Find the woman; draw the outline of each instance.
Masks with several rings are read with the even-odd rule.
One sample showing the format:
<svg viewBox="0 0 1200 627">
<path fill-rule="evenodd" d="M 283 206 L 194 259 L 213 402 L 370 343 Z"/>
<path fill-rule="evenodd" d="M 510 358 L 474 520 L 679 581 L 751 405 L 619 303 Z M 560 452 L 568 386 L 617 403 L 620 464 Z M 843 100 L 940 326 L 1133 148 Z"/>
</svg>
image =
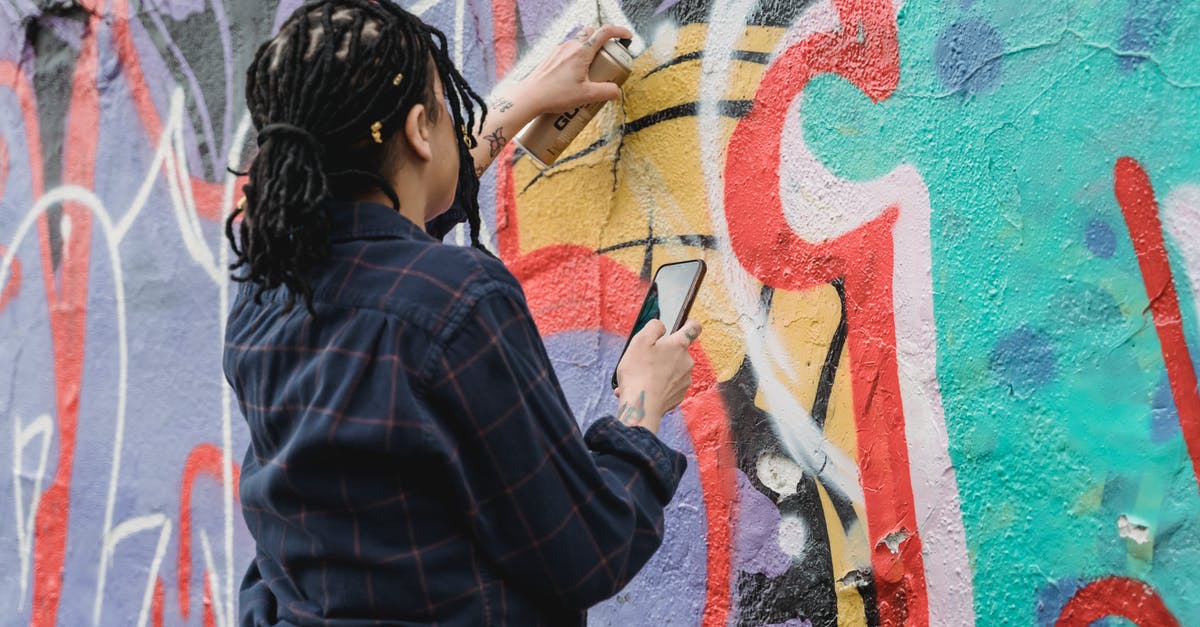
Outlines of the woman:
<svg viewBox="0 0 1200 627">
<path fill-rule="evenodd" d="M 663 414 L 681 401 L 692 377 L 687 348 L 701 330 L 694 322 L 669 337 L 657 320 L 635 337 L 620 365 L 619 418 L 603 417 L 582 437 L 554 375 L 518 282 L 479 242 L 478 178 L 514 131 L 538 114 L 620 96 L 617 86 L 587 81 L 587 67 L 606 38 L 631 36 L 625 29 L 606 26 L 567 42 L 534 72 L 487 109 L 447 58 L 445 36 L 388 1 L 332 0 L 302 6 L 258 52 L 247 74 L 246 94 L 259 142 L 241 208 L 226 225 L 242 284 L 229 316 L 223 367 L 251 430 L 239 488 L 245 517 L 257 549 L 242 585 L 240 602 L 243 625 L 583 625 L 586 608 L 614 594 L 630 580 L 662 542 L 663 512 L 685 468 L 685 459 L 654 437 Z M 475 248 L 448 247 L 436 239 L 466 218 Z"/>
</svg>

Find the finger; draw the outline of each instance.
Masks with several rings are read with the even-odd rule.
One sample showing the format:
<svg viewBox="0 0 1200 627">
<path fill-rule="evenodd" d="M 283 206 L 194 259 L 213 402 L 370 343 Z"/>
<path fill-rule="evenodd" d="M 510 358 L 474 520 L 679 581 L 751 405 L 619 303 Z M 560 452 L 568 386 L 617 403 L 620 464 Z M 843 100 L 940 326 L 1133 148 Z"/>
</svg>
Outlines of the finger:
<svg viewBox="0 0 1200 627">
<path fill-rule="evenodd" d="M 583 41 L 583 46 L 597 50 L 610 39 L 617 38 L 623 38 L 628 39 L 633 37 L 633 33 L 628 29 L 623 27 L 612 25 L 603 25 Z"/>
<path fill-rule="evenodd" d="M 632 39 L 634 35 L 628 28 L 610 24 L 605 24 L 595 31 L 591 37 L 594 41 L 602 43 L 614 38 L 625 39 Z"/>
<path fill-rule="evenodd" d="M 702 330 L 702 326 L 696 321 L 689 319 L 685 323 L 674 335 L 679 336 L 685 345 L 689 345 L 695 341 L 701 334 Z"/>
<path fill-rule="evenodd" d="M 621 98 L 622 92 L 620 87 L 614 83 L 604 82 L 589 82 L 582 87 L 589 102 L 596 102 L 617 100 Z"/>
<path fill-rule="evenodd" d="M 651 319 L 633 338 L 630 345 L 651 345 L 657 342 L 661 338 L 666 335 L 666 328 L 663 322 L 657 319 Z"/>
</svg>

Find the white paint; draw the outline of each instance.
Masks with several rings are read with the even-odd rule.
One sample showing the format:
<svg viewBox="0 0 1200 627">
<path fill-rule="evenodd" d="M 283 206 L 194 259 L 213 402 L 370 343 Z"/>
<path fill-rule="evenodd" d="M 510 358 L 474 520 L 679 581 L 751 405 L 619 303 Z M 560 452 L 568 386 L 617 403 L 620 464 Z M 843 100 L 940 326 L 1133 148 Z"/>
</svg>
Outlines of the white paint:
<svg viewBox="0 0 1200 627">
<path fill-rule="evenodd" d="M 509 73 L 494 86 L 491 93 L 496 94 L 505 92 L 512 84 L 519 81 L 526 76 L 561 43 L 574 28 L 581 25 L 595 26 L 602 22 L 625 27 L 633 30 L 631 22 L 621 9 L 618 0 L 575 0 L 563 7 L 561 12 L 521 57 Z M 645 47 L 645 42 L 635 30 L 630 49 L 635 55 Z"/>
<path fill-rule="evenodd" d="M 793 515 L 786 515 L 781 518 L 778 533 L 778 543 L 781 551 L 793 558 L 803 557 L 808 535 L 807 526 L 801 518 Z"/>
<path fill-rule="evenodd" d="M 1140 545 L 1152 541 L 1152 536 L 1150 527 L 1146 522 L 1129 517 L 1128 515 L 1123 514 L 1118 517 L 1117 524 L 1119 537 L 1130 540 Z"/>
<path fill-rule="evenodd" d="M 744 270 L 732 249 L 724 205 L 724 127 L 727 122 L 720 114 L 719 101 L 725 98 L 730 84 L 731 55 L 724 53 L 734 49 L 757 2 L 753 0 L 735 0 L 728 3 L 713 3 L 704 49 L 709 52 L 702 59 L 698 111 L 702 169 L 707 186 L 711 224 L 720 256 L 728 261 L 717 268 L 736 309 L 746 348 L 768 406 L 773 425 L 788 454 L 805 469 L 821 478 L 823 484 L 859 504 L 864 502 L 856 464 L 828 441 L 807 410 L 779 379 L 771 366 L 788 364 L 792 361 L 769 325 L 769 311 L 759 297 L 759 282 Z"/>
<path fill-rule="evenodd" d="M 656 65 L 668 62 L 674 57 L 678 34 L 678 28 L 673 20 L 668 19 L 659 23 L 655 29 L 650 43 L 645 52 L 651 54 Z"/>
<path fill-rule="evenodd" d="M 139 625 L 145 624 L 154 583 L 171 531 L 171 521 L 160 514 L 131 517 L 114 526 L 114 510 L 122 460 L 128 389 L 128 345 L 123 271 L 119 250 L 120 243 L 145 205 L 154 179 L 160 172 L 165 176 L 181 238 L 192 257 L 221 288 L 220 306 L 222 320 L 228 305 L 228 277 L 219 270 L 201 230 L 190 182 L 182 135 L 183 103 L 182 89 L 172 91 L 170 110 L 150 168 L 130 208 L 117 224 L 99 198 L 90 190 L 74 185 L 59 186 L 41 197 L 24 217 L 0 264 L 0 286 L 8 280 L 16 250 L 39 218 L 50 208 L 64 202 L 79 203 L 90 212 L 103 235 L 114 282 L 114 300 L 116 305 L 118 377 L 112 460 L 101 542 L 101 557 L 97 572 L 91 623 L 98 626 L 102 614 L 107 576 L 118 544 L 137 533 L 159 529 L 160 535 L 157 552 L 152 562 Z M 233 515 L 230 399 L 227 387 L 222 383 L 223 482 L 225 506 L 225 603 L 214 608 L 226 624 L 232 625 L 236 609 L 233 600 Z M 250 126 L 248 117 L 244 117 L 238 129 L 238 145 L 244 142 Z M 225 207 L 232 206 L 234 179 L 229 178 L 225 191 Z M 64 242 L 71 236 L 71 221 L 65 213 L 62 225 Z M 19 525 L 19 544 L 29 526 L 22 521 Z M 220 252 L 223 267 L 228 261 L 223 245 Z M 31 521 L 37 500 L 27 518 L 20 509 L 21 517 Z M 22 580 L 23 590 L 27 587 L 27 568 Z M 30 555 L 22 545 L 24 563 Z"/>
<path fill-rule="evenodd" d="M 18 602 L 18 609 L 23 609 L 23 605 L 28 589 L 30 565 L 32 560 L 35 515 L 42 495 L 42 486 L 46 471 L 49 448 L 53 438 L 53 419 L 47 414 L 42 414 L 27 425 L 22 426 L 20 417 L 14 414 L 13 455 L 13 482 L 20 575 L 21 595 Z M 35 439 L 40 437 L 40 449 L 36 466 L 37 469 L 32 478 L 32 488 L 27 512 L 21 482 L 23 470 L 23 454 L 26 447 Z"/>
<path fill-rule="evenodd" d="M 779 495 L 779 500 L 796 493 L 798 484 L 803 477 L 803 470 L 790 458 L 769 454 L 764 454 L 759 456 L 756 462 L 756 475 L 763 485 L 775 492 Z"/>
<path fill-rule="evenodd" d="M 219 367 L 216 374 L 221 392 L 222 481 L 224 555 L 225 563 L 224 576 L 225 592 L 224 603 L 213 602 L 219 622 L 223 611 L 225 625 L 231 626 L 236 624 L 236 609 L 234 591 L 236 568 L 234 560 L 234 521 L 235 507 L 240 512 L 240 507 L 235 503 L 233 492 L 232 425 L 232 392 Z M 240 155 L 252 129 L 252 122 L 248 111 L 244 109 L 227 156 L 227 167 L 236 170 L 240 167 Z M 223 271 L 219 274 L 218 309 L 219 330 L 216 340 L 223 349 L 229 305 L 230 274 Z M 234 206 L 237 179 L 231 176 L 226 178 L 222 204 L 222 223 Z M 218 247 L 219 267 L 223 269 L 229 266 L 229 246 L 223 242 Z M 214 583 L 212 590 L 219 592 L 219 586 Z"/>
<path fill-rule="evenodd" d="M 1175 249 L 1182 256 L 1184 263 L 1183 272 L 1186 276 L 1194 302 L 1195 311 L 1200 313 L 1200 235 L 1200 196 L 1200 184 L 1181 184 L 1171 191 L 1161 203 L 1161 212 L 1164 229 L 1171 239 Z M 1178 280 L 1179 268 L 1174 267 Z"/>
<path fill-rule="evenodd" d="M 420 17 L 440 2 L 440 0 L 420 0 L 406 9 L 415 16 Z"/>
<path fill-rule="evenodd" d="M 722 241 L 718 236 L 718 249 L 729 262 L 722 267 L 740 282 L 740 293 L 727 282 L 725 286 L 738 313 L 738 320 L 746 345 L 746 351 L 755 367 L 761 389 L 766 395 L 774 429 L 791 457 L 816 476 L 829 488 L 860 504 L 864 501 L 854 460 L 830 443 L 809 413 L 778 379 L 772 366 L 789 363 L 782 342 L 768 322 L 769 311 L 759 297 L 757 284 L 737 263 L 727 237 Z M 627 152 L 623 157 L 623 172 L 630 177 L 630 185 L 644 193 L 651 193 L 662 218 L 679 217 L 669 230 L 688 232 L 697 230 L 682 221 L 684 214 L 653 160 Z"/>
<path fill-rule="evenodd" d="M 853 183 L 839 179 L 826 169 L 804 145 L 799 94 L 791 106 L 784 132 L 787 151 L 780 165 L 781 198 L 789 225 L 799 235 L 815 243 L 849 232 L 892 206 L 899 206 L 900 216 L 894 230 L 895 250 L 893 285 L 897 356 L 912 484 L 922 542 L 931 624 L 974 624 L 972 583 L 954 469 L 950 461 L 941 395 L 936 376 L 936 334 L 933 314 L 928 192 L 918 172 L 906 163 L 876 181 Z M 729 84 L 729 62 L 727 54 L 706 54 L 703 61 L 700 114 L 702 158 L 714 228 L 722 253 L 733 260 L 725 217 L 721 120 L 717 107 Z M 806 417 L 763 363 L 753 328 L 743 324 L 750 354 L 777 424 L 794 424 Z M 733 50 L 754 1 L 740 0 L 713 7 L 705 50 Z M 830 2 L 822 2 L 804 13 L 794 30 L 804 34 L 828 29 L 829 15 L 837 15 Z M 751 313 L 751 294 L 742 287 L 731 291 L 739 296 L 739 313 Z M 729 286 L 744 281 L 733 263 L 723 267 Z M 804 446 L 788 447 L 789 454 L 808 468 L 812 459 L 803 459 Z M 791 35 L 780 44 L 799 40 L 804 35 Z"/>
<path fill-rule="evenodd" d="M 898 555 L 900 551 L 899 549 L 901 544 L 912 536 L 911 532 L 903 528 L 889 533 L 879 542 L 884 546 L 894 555 Z"/>
</svg>

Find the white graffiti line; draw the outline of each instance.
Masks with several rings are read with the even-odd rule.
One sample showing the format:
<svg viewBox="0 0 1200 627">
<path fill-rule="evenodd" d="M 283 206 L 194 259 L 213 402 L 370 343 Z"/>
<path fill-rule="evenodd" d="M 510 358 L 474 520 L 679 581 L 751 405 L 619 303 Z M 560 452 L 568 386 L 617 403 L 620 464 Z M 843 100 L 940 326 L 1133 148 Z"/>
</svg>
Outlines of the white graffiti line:
<svg viewBox="0 0 1200 627">
<path fill-rule="evenodd" d="M 421 0 L 408 8 L 408 11 L 414 15 L 420 17 L 438 4 L 442 0 Z"/>
<path fill-rule="evenodd" d="M 582 25 L 597 25 L 603 22 L 629 28 L 635 32 L 630 48 L 635 54 L 645 47 L 644 39 L 632 28 L 632 23 L 621 8 L 618 0 L 576 0 L 563 8 L 557 17 L 520 58 L 513 69 L 493 87 L 491 93 L 496 94 L 505 92 L 512 84 L 524 78 L 554 50 L 575 27 Z"/>
<path fill-rule="evenodd" d="M 757 280 L 742 268 L 732 248 L 724 209 L 722 127 L 726 123 L 719 109 L 719 103 L 728 89 L 731 60 L 730 54 L 705 54 L 702 60 L 699 107 L 698 111 L 702 168 L 707 182 L 710 217 L 718 252 L 725 261 L 719 267 L 736 310 L 747 353 L 770 411 L 773 426 L 787 453 L 808 472 L 820 477 L 827 486 L 859 504 L 865 502 L 856 464 L 829 442 L 802 404 L 776 375 L 772 364 L 788 369 L 792 361 L 783 344 L 775 336 L 769 322 L 769 311 L 760 297 Z M 729 51 L 734 49 L 757 2 L 753 0 L 739 0 L 729 3 L 714 3 L 704 49 L 708 51 Z"/>
<path fill-rule="evenodd" d="M 776 431 L 791 456 L 811 473 L 819 477 L 826 486 L 861 505 L 864 500 L 859 481 L 859 473 L 855 461 L 830 442 L 805 408 L 785 389 L 784 393 L 790 402 L 782 406 L 768 405 Z M 652 193 L 657 207 L 669 215 L 680 216 L 685 215 L 653 160 L 633 153 L 625 153 L 623 157 L 623 173 L 631 178 L 631 186 Z M 779 360 L 778 351 L 769 347 L 783 345 L 771 325 L 757 326 L 749 317 L 739 314 L 739 322 L 753 325 L 752 331 L 742 328 L 748 345 L 746 353 L 768 362 Z M 682 225 L 682 229 L 667 228 L 676 232 L 695 232 L 694 228 Z M 760 299 L 755 298 L 756 310 Z"/>
<path fill-rule="evenodd" d="M 153 600 L 153 594 L 159 571 L 169 543 L 173 526 L 172 521 L 162 514 L 150 514 L 124 520 L 105 537 L 102 547 L 102 563 L 107 564 L 111 561 L 117 544 L 139 533 L 158 530 L 159 537 L 147 576 L 142 602 L 138 617 L 137 626 L 142 627 L 148 624 Z"/>
<path fill-rule="evenodd" d="M 114 228 L 114 233 L 118 241 L 122 241 L 134 222 L 146 205 L 157 180 L 157 174 L 171 154 L 171 134 L 165 129 L 160 135 L 150 167 L 139 188 L 130 207 L 117 223 Z M 172 118 L 177 119 L 177 109 L 182 109 L 182 101 L 172 93 L 170 114 L 168 116 L 168 124 Z"/>
<path fill-rule="evenodd" d="M 1200 184 L 1184 184 L 1178 186 L 1167 195 L 1160 204 L 1164 229 L 1183 258 L 1184 265 L 1182 274 L 1187 277 L 1192 295 L 1195 300 L 1194 311 L 1200 314 L 1200 239 L 1196 235 L 1200 230 Z M 1181 273 L 1176 271 L 1176 282 Z"/>
<path fill-rule="evenodd" d="M 783 145 L 789 146 L 787 158 L 780 161 L 780 196 L 789 227 L 807 241 L 821 242 L 853 231 L 896 205 L 900 210 L 893 232 L 893 311 L 896 334 L 896 355 L 910 466 L 910 477 L 921 535 L 932 624 L 974 624 L 974 614 L 970 591 L 969 563 L 955 472 L 949 456 L 944 410 L 936 372 L 936 328 L 934 319 L 930 225 L 931 207 L 927 188 L 919 172 L 906 163 L 876 180 L 860 183 L 845 181 L 827 169 L 804 143 L 802 97 L 798 93 L 785 120 Z M 827 15 L 814 12 L 814 18 L 823 22 Z"/>
<path fill-rule="evenodd" d="M 223 607 L 221 596 L 221 588 L 216 576 L 217 570 L 215 566 L 210 541 L 207 533 L 202 529 L 200 533 L 200 539 L 202 554 L 206 568 L 207 579 L 206 583 L 212 595 L 212 602 L 214 607 Z M 217 612 L 215 616 L 217 627 L 225 627 L 232 624 L 232 616 L 227 616 L 222 612 Z"/>
<path fill-rule="evenodd" d="M 214 604 L 224 611 L 226 625 L 234 626 L 236 612 L 234 592 L 235 571 L 233 538 L 234 534 L 234 515 L 232 441 L 232 396 L 230 387 L 224 379 L 223 372 L 217 372 L 221 394 L 222 481 L 225 569 L 225 604 Z M 223 343 L 226 327 L 226 316 L 229 309 L 229 294 L 230 274 L 225 270 L 229 265 L 229 244 L 222 241 L 218 247 L 219 264 L 222 271 L 219 280 L 218 314 L 219 326 L 218 341 Z M 227 155 L 227 167 L 233 171 L 239 168 L 239 156 L 252 128 L 252 123 L 248 111 L 244 110 Z M 222 220 L 226 217 L 225 212 L 235 205 L 233 199 L 236 192 L 236 178 L 229 177 L 224 185 Z"/>
<path fill-rule="evenodd" d="M 465 20 L 466 0 L 456 0 L 455 6 L 454 37 L 454 62 L 456 67 L 463 68 L 463 42 L 465 38 L 464 29 Z"/>
<path fill-rule="evenodd" d="M 52 207 L 65 202 L 75 202 L 87 208 L 101 227 L 113 275 L 115 300 L 117 311 L 118 345 L 118 378 L 116 424 L 114 439 L 113 468 L 106 511 L 103 538 L 107 538 L 112 520 L 112 507 L 115 500 L 115 488 L 122 446 L 127 398 L 128 353 L 123 275 L 116 237 L 116 228 L 109 213 L 101 201 L 92 191 L 77 185 L 65 185 L 51 190 L 38 200 L 22 220 L 3 260 L 0 264 L 0 286 L 7 281 L 16 249 L 28 234 L 38 218 Z M 93 623 L 98 624 L 102 601 L 102 593 L 107 567 L 106 552 L 102 556 L 95 603 L 93 609 Z M 63 238 L 69 238 L 69 231 L 64 223 Z"/>
<path fill-rule="evenodd" d="M 172 93 L 172 102 L 167 125 L 163 132 L 170 134 L 174 152 L 173 158 L 169 156 L 164 161 L 164 172 L 174 211 L 185 246 L 191 256 L 211 278 L 215 284 L 220 285 L 221 270 L 217 268 L 213 255 L 202 232 L 192 190 L 183 134 L 183 90 L 177 87 Z"/>
<path fill-rule="evenodd" d="M 53 438 L 53 419 L 47 414 L 43 414 L 35 419 L 26 426 L 22 426 L 20 418 L 14 414 L 13 461 L 13 481 L 20 574 L 21 595 L 18 604 L 18 609 L 23 609 L 23 603 L 28 589 L 29 573 L 32 556 L 33 538 L 33 526 L 42 493 L 41 487 L 44 479 L 48 458 L 49 448 Z M 34 476 L 28 512 L 24 509 L 24 499 L 21 486 L 21 475 L 23 468 L 23 452 L 33 439 L 41 436 L 41 443 L 36 472 Z"/>
</svg>

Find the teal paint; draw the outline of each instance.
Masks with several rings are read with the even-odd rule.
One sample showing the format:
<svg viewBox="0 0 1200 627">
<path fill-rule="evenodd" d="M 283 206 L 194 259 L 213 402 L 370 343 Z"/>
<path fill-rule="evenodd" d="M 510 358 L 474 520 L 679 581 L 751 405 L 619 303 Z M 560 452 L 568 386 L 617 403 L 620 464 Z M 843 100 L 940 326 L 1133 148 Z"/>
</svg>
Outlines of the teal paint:
<svg viewBox="0 0 1200 627">
<path fill-rule="evenodd" d="M 1025 4 L 980 1 L 961 11 L 947 3 L 908 2 L 900 12 L 901 76 L 897 92 L 876 106 L 838 77 L 817 78 L 805 91 L 804 140 L 828 168 L 845 179 L 869 180 L 903 163 L 914 166 L 930 189 L 938 366 L 973 571 L 976 615 L 980 624 L 1037 622 L 1039 597 L 1062 582 L 1117 574 L 1150 582 L 1184 625 L 1200 619 L 1190 564 L 1200 563 L 1200 495 L 1165 382 L 1165 370 L 1136 259 L 1112 188 L 1115 159 L 1132 155 L 1148 170 L 1160 203 L 1175 187 L 1200 180 L 1200 6 L 1159 2 L 1084 2 Z M 1172 256 L 1193 355 L 1200 347 L 1186 272 L 1200 272 Z M 1003 41 L 1000 56 L 970 57 L 952 72 L 946 70 L 946 40 L 973 40 L 983 48 L 961 47 L 960 59 Z M 1118 516 L 1142 520 L 1151 528 L 1152 547 L 1143 548 L 1118 535 Z"/>
</svg>

